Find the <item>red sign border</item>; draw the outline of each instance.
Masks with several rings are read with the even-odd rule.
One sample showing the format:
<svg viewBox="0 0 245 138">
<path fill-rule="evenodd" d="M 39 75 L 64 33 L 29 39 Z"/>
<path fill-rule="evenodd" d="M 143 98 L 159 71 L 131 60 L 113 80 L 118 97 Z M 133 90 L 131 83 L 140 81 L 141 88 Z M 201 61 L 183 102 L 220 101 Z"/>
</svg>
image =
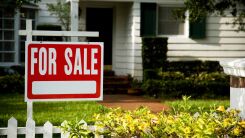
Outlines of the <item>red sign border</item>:
<svg viewBox="0 0 245 138">
<path fill-rule="evenodd" d="M 103 99 L 103 72 L 104 68 L 103 63 L 104 59 L 103 58 L 104 53 L 103 46 L 104 48 L 104 43 L 102 42 L 43 42 L 33 41 L 28 43 L 26 40 L 25 49 L 25 88 L 25 100 L 26 102 L 33 101 L 102 101 Z M 28 90 L 28 48 L 30 44 L 58 44 L 65 45 L 63 44 L 80 45 L 99 45 L 101 48 L 101 70 L 100 75 L 101 73 L 100 88 L 100 93 L 94 97 L 95 94 L 70 94 L 70 95 L 68 99 L 67 96 L 68 94 L 56 94 L 55 97 L 58 96 L 60 96 L 60 98 L 55 98 L 51 96 L 43 97 L 43 94 L 41 97 L 43 98 L 39 98 L 31 99 L 27 96 L 29 91 Z"/>
</svg>

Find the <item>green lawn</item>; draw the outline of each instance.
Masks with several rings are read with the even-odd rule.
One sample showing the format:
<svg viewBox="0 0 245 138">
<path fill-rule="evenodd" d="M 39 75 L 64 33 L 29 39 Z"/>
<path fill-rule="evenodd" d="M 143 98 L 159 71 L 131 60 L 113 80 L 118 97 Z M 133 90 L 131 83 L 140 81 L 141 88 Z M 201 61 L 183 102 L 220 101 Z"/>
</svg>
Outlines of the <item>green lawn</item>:
<svg viewBox="0 0 245 138">
<path fill-rule="evenodd" d="M 34 102 L 34 118 L 37 126 L 42 126 L 46 121 L 50 121 L 54 125 L 58 125 L 65 120 L 79 120 L 83 119 L 89 121 L 94 113 L 102 112 L 107 110 L 106 108 L 100 105 L 95 102 Z M 7 126 L 7 121 L 11 116 L 15 117 L 18 121 L 18 126 L 25 126 L 26 116 L 26 104 L 24 101 L 24 96 L 19 94 L 13 94 L 11 95 L 0 95 L 0 127 Z M 203 111 L 208 111 L 210 107 L 216 106 L 217 107 L 220 105 L 224 105 L 226 108 L 229 107 L 229 100 L 194 100 L 190 99 L 187 104 L 191 106 L 190 112 L 194 113 L 199 111 L 199 107 L 203 107 Z M 184 100 L 168 100 L 162 103 L 176 108 L 179 106 L 184 105 Z"/>
<path fill-rule="evenodd" d="M 39 126 L 43 125 L 46 121 L 50 121 L 53 125 L 58 125 L 65 120 L 79 120 L 83 119 L 86 120 L 90 120 L 93 114 L 96 113 L 101 112 L 106 110 L 107 109 L 100 105 L 95 102 L 35 102 L 33 106 L 34 108 L 34 120 L 36 121 L 36 125 Z M 25 126 L 26 116 L 26 104 L 24 101 L 24 96 L 19 94 L 14 94 L 10 95 L 0 95 L 0 127 L 8 126 L 7 125 L 7 121 L 11 116 L 15 117 L 18 121 L 18 126 Z"/>
<path fill-rule="evenodd" d="M 223 106 L 227 109 L 230 105 L 230 101 L 228 99 L 226 100 L 215 100 L 203 99 L 199 99 L 195 100 L 191 99 L 187 101 L 188 105 L 190 105 L 190 107 L 191 107 L 189 111 L 192 113 L 200 112 L 200 108 L 203 112 L 206 111 L 210 111 L 210 109 L 215 109 L 219 106 Z M 184 105 L 186 103 L 182 100 L 166 100 L 168 101 L 164 101 L 163 103 L 171 107 L 174 107 L 176 109 L 179 107 Z"/>
</svg>

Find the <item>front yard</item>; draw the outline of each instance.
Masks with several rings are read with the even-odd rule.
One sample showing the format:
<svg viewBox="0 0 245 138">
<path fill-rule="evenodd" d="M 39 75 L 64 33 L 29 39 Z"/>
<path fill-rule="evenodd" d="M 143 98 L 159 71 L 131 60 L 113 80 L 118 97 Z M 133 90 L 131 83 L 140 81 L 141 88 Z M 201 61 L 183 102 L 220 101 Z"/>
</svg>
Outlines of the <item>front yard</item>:
<svg viewBox="0 0 245 138">
<path fill-rule="evenodd" d="M 68 120 L 72 121 L 84 119 L 88 122 L 90 121 L 95 113 L 101 113 L 108 110 L 104 107 L 95 102 L 35 102 L 33 106 L 34 108 L 34 120 L 36 121 L 36 125 L 39 126 L 43 125 L 46 121 L 50 121 L 54 125 L 60 125 L 64 120 Z M 18 94 L 4 95 L 0 95 L 0 127 L 7 126 L 7 121 L 11 116 L 15 117 L 18 121 L 18 126 L 25 126 L 26 116 L 26 104 L 24 101 L 24 95 Z M 208 110 L 215 105 L 217 107 L 223 104 L 226 108 L 229 107 L 229 100 L 188 100 L 189 105 L 192 107 L 189 111 L 192 113 L 198 112 L 200 109 L 200 107 L 203 108 L 203 112 Z M 184 100 L 168 100 L 162 103 L 168 106 L 176 108 L 175 109 L 179 108 L 179 106 L 184 104 Z"/>
<path fill-rule="evenodd" d="M 37 126 L 42 126 L 46 121 L 50 121 L 53 125 L 59 125 L 65 120 L 74 120 L 78 119 L 79 120 L 83 119 L 87 121 L 91 119 L 93 114 L 101 112 L 107 109 L 102 106 L 98 104 L 95 102 L 35 102 L 33 106 L 34 108 L 34 112 L 33 116 Z M 26 104 L 24 101 L 24 95 L 19 94 L 3 95 L 5 94 L 1 95 L 0 96 L 0 127 L 4 127 L 7 126 L 7 122 L 12 116 L 16 118 L 18 121 L 18 126 L 25 126 L 26 118 Z"/>
</svg>

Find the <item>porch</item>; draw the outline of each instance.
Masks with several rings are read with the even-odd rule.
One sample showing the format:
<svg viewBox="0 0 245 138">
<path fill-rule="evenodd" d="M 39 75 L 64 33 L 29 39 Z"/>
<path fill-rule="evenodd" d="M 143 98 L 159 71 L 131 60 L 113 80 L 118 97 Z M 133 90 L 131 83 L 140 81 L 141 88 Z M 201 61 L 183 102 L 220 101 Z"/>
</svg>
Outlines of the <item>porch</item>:
<svg viewBox="0 0 245 138">
<path fill-rule="evenodd" d="M 97 31 L 101 34 L 99 38 L 73 38 L 74 41 L 104 42 L 104 61 L 105 69 L 114 71 L 116 75 L 126 75 L 130 74 L 137 79 L 142 79 L 142 69 L 141 48 L 140 25 L 140 2 L 111 2 L 99 1 L 71 0 L 71 29 L 75 32 L 74 28 L 80 31 Z"/>
</svg>

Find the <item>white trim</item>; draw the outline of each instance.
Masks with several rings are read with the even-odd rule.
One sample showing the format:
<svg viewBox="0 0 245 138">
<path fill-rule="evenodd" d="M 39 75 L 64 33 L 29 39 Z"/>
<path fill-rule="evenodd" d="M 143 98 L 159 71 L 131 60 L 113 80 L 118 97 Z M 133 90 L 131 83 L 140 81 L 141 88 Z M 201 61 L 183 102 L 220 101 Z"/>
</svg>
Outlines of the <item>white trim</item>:
<svg viewBox="0 0 245 138">
<path fill-rule="evenodd" d="M 18 64 L 17 55 L 19 53 L 16 53 L 18 48 L 18 41 L 15 40 L 18 40 L 18 32 L 16 30 L 18 26 L 17 21 L 18 11 L 16 11 L 16 14 L 12 17 L 8 18 L 4 17 L 4 16 L 0 18 L 2 23 L 3 27 L 5 27 L 4 25 L 4 21 L 7 20 L 11 20 L 13 23 L 13 28 L 1 28 L 2 32 L 1 31 L 2 35 L 1 37 L 0 43 L 4 44 L 4 42 L 10 42 L 11 44 L 11 48 L 13 45 L 13 49 L 12 51 L 8 50 L 9 51 L 5 50 L 4 50 L 0 52 L 1 53 L 12 54 L 10 55 L 14 57 L 11 60 L 11 62 L 6 62 L 4 55 L 1 55 L 2 61 L 0 61 L 1 65 L 0 66 L 9 66 Z M 6 32 L 9 32 L 14 33 L 10 36 L 13 38 L 9 39 L 5 39 Z"/>
<path fill-rule="evenodd" d="M 30 33 L 34 36 L 72 36 L 87 37 L 97 37 L 99 36 L 99 32 L 96 32 L 82 31 L 77 32 L 79 31 L 46 31 L 40 30 L 42 31 L 35 31 L 35 30 Z M 19 35 L 26 35 L 29 33 L 25 30 L 20 30 L 19 33 Z"/>
<path fill-rule="evenodd" d="M 111 67 L 112 65 L 112 70 L 115 70 L 116 66 L 116 44 L 117 46 L 116 41 L 117 26 L 116 24 L 117 22 L 116 23 L 116 18 L 119 18 L 115 15 L 117 15 L 117 10 L 118 6 L 117 4 L 114 8 L 113 6 L 113 10 L 112 17 L 113 15 L 112 23 L 113 27 L 112 25 L 112 54 L 111 52 L 112 56 L 112 63 Z"/>
<path fill-rule="evenodd" d="M 16 11 L 15 17 L 14 28 L 15 32 L 14 30 L 14 42 L 15 40 L 14 44 L 15 46 L 14 50 L 15 54 L 14 62 L 15 64 L 19 64 L 20 62 L 20 41 L 19 41 L 20 39 L 18 33 L 19 28 L 20 30 L 20 12 L 18 8 Z"/>
<path fill-rule="evenodd" d="M 0 62 L 1 63 L 0 66 L 1 67 L 7 67 L 16 65 L 14 62 Z"/>
</svg>

